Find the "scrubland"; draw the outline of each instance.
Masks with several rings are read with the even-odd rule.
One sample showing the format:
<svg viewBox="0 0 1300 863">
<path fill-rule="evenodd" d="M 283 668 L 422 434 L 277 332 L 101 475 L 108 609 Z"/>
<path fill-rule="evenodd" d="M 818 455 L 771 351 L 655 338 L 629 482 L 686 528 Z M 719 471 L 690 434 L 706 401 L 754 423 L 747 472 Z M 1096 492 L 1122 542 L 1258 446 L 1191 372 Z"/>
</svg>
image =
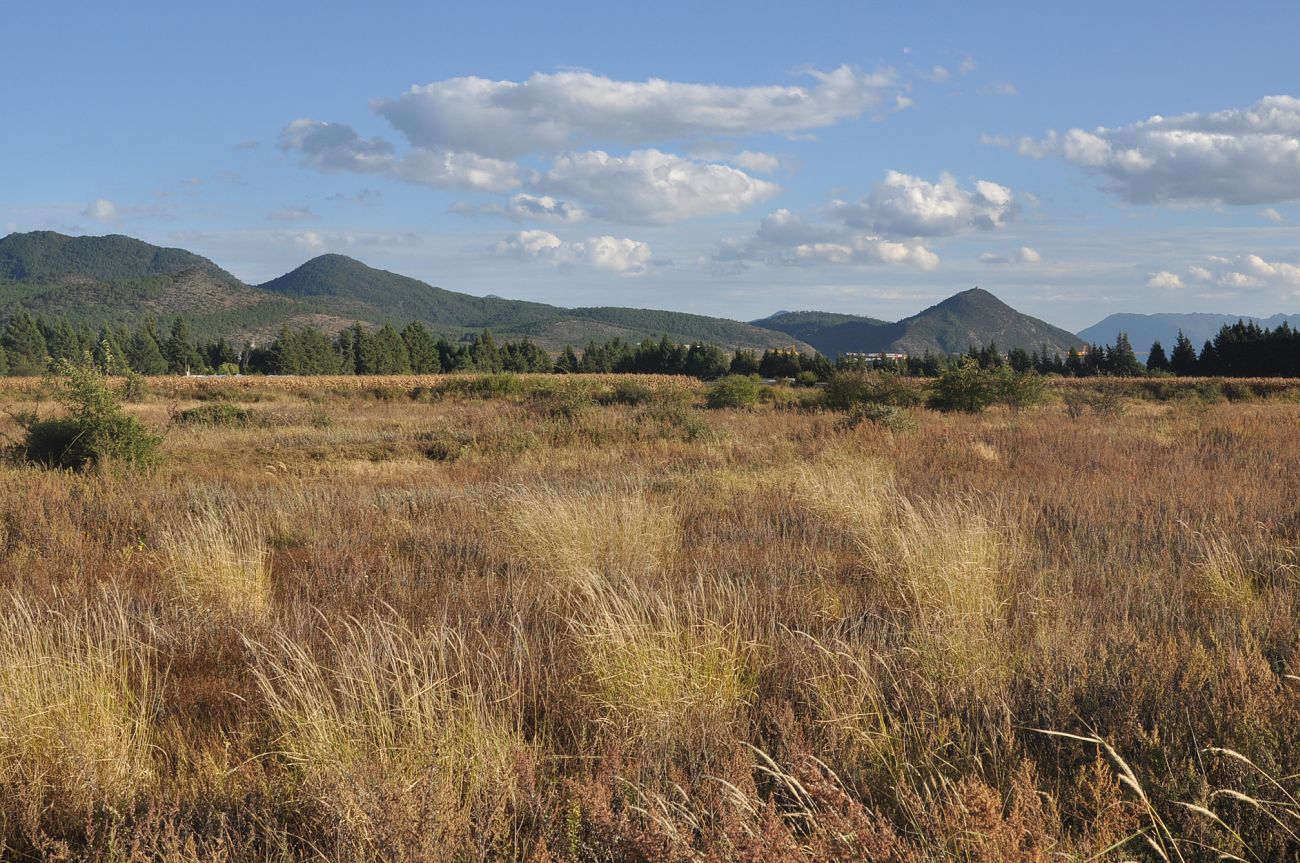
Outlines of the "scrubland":
<svg viewBox="0 0 1300 863">
<path fill-rule="evenodd" d="M 877 861 L 1293 860 L 1300 854 L 1300 635 L 1300 405 L 1285 399 L 1130 401 L 1084 411 L 1062 401 L 966 417 L 918 410 L 894 429 L 803 408 L 793 396 L 746 410 L 705 410 L 699 385 L 650 378 L 612 398 L 613 381 L 594 377 L 442 387 L 435 381 L 152 382 L 152 395 L 128 410 L 165 436 L 162 461 L 145 471 L 59 472 L 9 462 L 0 466 L 0 846 L 3 859 L 437 861 Z M 28 407 L 37 390 L 12 388 L 0 397 L 9 412 Z"/>
</svg>

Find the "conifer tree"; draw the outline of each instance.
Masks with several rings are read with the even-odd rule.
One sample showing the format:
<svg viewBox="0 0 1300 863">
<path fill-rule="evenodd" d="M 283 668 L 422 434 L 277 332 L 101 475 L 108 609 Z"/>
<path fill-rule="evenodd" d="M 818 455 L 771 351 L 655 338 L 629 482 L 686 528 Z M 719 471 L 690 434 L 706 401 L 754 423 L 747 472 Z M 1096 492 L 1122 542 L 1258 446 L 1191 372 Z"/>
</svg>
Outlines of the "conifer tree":
<svg viewBox="0 0 1300 863">
<path fill-rule="evenodd" d="M 0 339 L 0 345 L 5 349 L 11 374 L 24 376 L 39 375 L 45 372 L 47 365 L 47 347 L 44 336 L 36 319 L 24 309 L 19 306 L 11 316 Z"/>
<path fill-rule="evenodd" d="M 202 371 L 203 363 L 183 318 L 178 317 L 174 320 L 169 337 L 162 347 L 162 352 L 168 367 L 168 372 L 175 374 L 183 374 Z"/>
<path fill-rule="evenodd" d="M 1194 375 L 1197 371 L 1197 356 L 1191 340 L 1180 330 L 1177 336 L 1173 350 L 1170 356 L 1170 367 L 1175 374 L 1183 376 Z"/>
<path fill-rule="evenodd" d="M 125 357 L 128 364 L 133 371 L 143 375 L 158 375 L 167 373 L 168 365 L 158 343 L 152 320 L 149 320 L 133 335 L 125 347 Z"/>
<path fill-rule="evenodd" d="M 1146 365 L 1148 370 L 1154 372 L 1158 371 L 1165 372 L 1171 370 L 1170 361 L 1160 341 L 1157 339 L 1153 343 L 1148 354 Z"/>
</svg>

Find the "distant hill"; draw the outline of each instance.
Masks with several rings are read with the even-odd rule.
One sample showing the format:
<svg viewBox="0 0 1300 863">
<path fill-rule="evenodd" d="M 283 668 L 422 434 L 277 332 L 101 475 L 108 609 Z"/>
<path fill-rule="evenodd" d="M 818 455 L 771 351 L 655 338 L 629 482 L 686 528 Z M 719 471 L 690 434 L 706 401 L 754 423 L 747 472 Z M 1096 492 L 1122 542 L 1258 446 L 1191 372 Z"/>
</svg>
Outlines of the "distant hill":
<svg viewBox="0 0 1300 863">
<path fill-rule="evenodd" d="M 196 336 L 267 339 L 283 325 L 308 326 L 334 333 L 356 320 L 375 325 L 420 320 L 436 332 L 454 338 L 486 328 L 505 339 L 528 337 L 549 350 L 617 337 L 634 341 L 666 335 L 678 342 L 704 341 L 735 349 L 789 346 L 789 336 L 737 321 L 673 312 L 610 307 L 569 309 L 543 304 L 452 292 L 339 255 L 323 255 L 264 285 L 249 286 L 207 259 L 182 249 L 161 248 L 126 236 L 72 237 L 52 232 L 33 232 L 0 238 L 0 318 L 18 304 L 38 314 L 92 325 L 135 326 L 150 316 L 164 322 L 177 315 L 187 317 Z"/>
<path fill-rule="evenodd" d="M 1017 311 L 986 291 L 977 288 L 961 292 L 910 317 L 891 323 L 866 317 L 817 312 L 785 312 L 752 323 L 787 333 L 809 343 L 829 357 L 848 352 L 893 351 L 920 354 L 927 350 L 937 353 L 960 353 L 972 346 L 995 342 L 1004 350 L 1019 347 L 1028 350 L 1046 350 L 1064 353 L 1083 344 L 1082 340 L 1069 332 Z"/>
<path fill-rule="evenodd" d="M 1118 333 L 1126 332 L 1137 353 L 1145 353 L 1156 339 L 1168 350 L 1181 329 L 1199 350 L 1204 342 L 1213 338 L 1225 324 L 1230 325 L 1240 320 L 1257 322 L 1261 327 L 1275 328 L 1285 322 L 1294 327 L 1300 326 L 1300 314 L 1278 314 L 1267 318 L 1209 313 L 1158 313 L 1152 314 L 1121 313 L 1110 315 L 1101 321 L 1079 332 L 1079 336 L 1090 343 L 1105 344 L 1113 343 Z"/>
</svg>

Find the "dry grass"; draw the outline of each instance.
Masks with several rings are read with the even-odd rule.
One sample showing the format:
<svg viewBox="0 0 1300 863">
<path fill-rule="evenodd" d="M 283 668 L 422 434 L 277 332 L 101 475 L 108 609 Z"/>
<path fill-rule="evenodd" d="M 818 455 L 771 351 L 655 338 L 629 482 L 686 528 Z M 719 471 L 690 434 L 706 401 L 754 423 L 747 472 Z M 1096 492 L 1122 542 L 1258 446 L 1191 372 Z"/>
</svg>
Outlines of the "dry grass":
<svg viewBox="0 0 1300 863">
<path fill-rule="evenodd" d="M 157 429 L 177 410 L 221 396 L 257 412 L 253 426 L 170 429 L 163 464 L 143 474 L 70 475 L 0 464 L 0 859 L 82 860 L 422 860 L 643 861 L 1012 861 L 1296 859 L 1300 735 L 1300 554 L 1298 408 L 1286 399 L 1193 397 L 1071 417 L 1062 405 L 968 417 L 916 412 L 917 428 L 895 433 L 766 404 L 752 411 L 700 411 L 697 385 L 659 378 L 651 404 L 603 406 L 592 396 L 611 381 L 534 378 L 491 399 L 462 379 L 159 381 L 133 412 Z M 7 385 L 0 400 L 13 409 L 39 395 Z"/>
</svg>

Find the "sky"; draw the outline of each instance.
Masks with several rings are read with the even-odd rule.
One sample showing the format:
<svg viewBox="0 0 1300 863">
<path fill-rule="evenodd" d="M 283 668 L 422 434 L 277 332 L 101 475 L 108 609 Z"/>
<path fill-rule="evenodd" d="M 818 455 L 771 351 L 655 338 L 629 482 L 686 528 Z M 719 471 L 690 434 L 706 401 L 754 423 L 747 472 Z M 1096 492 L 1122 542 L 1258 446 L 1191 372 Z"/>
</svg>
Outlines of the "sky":
<svg viewBox="0 0 1300 863">
<path fill-rule="evenodd" d="M 1292 2 L 894 3 L 637 3 L 224 2 L 28 3 L 6 9 L 0 120 L 0 232 L 120 233 L 201 253 L 250 283 L 266 281 L 318 254 L 334 251 L 456 291 L 570 305 L 626 305 L 753 319 L 781 310 L 816 309 L 897 319 L 972 286 L 984 287 L 1021 310 L 1076 331 L 1113 312 L 1208 311 L 1255 315 L 1300 312 L 1300 4 Z"/>
</svg>

